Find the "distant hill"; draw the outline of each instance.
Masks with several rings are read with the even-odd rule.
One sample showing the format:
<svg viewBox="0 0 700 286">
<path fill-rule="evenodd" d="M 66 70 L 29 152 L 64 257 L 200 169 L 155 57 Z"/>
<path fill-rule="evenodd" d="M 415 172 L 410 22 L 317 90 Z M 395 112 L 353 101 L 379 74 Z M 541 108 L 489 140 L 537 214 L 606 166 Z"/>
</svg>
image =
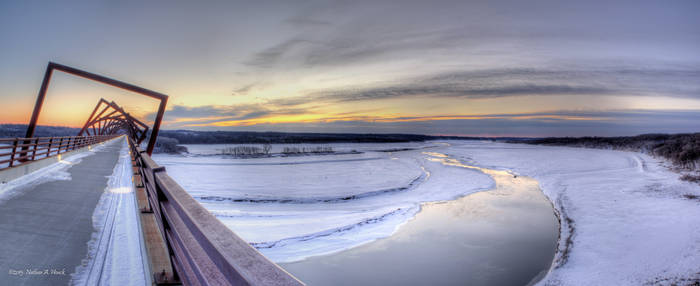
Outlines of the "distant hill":
<svg viewBox="0 0 700 286">
<path fill-rule="evenodd" d="M 419 142 L 439 139 L 446 140 L 450 139 L 473 140 L 487 140 L 491 138 L 477 137 L 437 136 L 414 134 L 363 134 L 341 133 L 298 133 L 276 132 L 251 132 L 229 131 L 204 131 L 182 130 L 160 130 L 155 152 L 164 152 L 169 153 L 178 152 L 178 144 L 251 144 L 280 143 L 284 144 L 305 143 L 376 143 Z M 78 134 L 80 128 L 38 126 L 34 137 L 65 136 L 74 136 Z M 0 138 L 13 137 L 24 137 L 28 125 L 12 124 L 0 124 Z"/>
<path fill-rule="evenodd" d="M 69 136 L 76 136 L 80 130 L 79 128 L 63 127 L 48 126 L 44 126 L 38 125 L 35 131 L 34 137 L 46 137 Z M 25 137 L 27 128 L 27 124 L 0 124 L 0 138 Z"/>
<path fill-rule="evenodd" d="M 289 144 L 296 143 L 375 143 L 420 142 L 430 140 L 443 139 L 481 140 L 489 138 L 475 137 L 437 136 L 414 134 L 364 134 L 342 133 L 298 133 L 276 132 L 251 132 L 229 131 L 202 131 L 180 130 L 161 130 L 158 137 L 166 137 L 176 139 L 181 144 L 244 144 L 285 143 Z"/>
</svg>

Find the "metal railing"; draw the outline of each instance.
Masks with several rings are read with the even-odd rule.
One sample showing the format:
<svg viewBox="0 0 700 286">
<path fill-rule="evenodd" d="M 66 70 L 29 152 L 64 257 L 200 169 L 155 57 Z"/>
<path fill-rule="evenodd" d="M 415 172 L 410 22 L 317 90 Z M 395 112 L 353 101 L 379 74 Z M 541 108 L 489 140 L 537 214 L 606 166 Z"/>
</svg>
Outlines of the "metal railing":
<svg viewBox="0 0 700 286">
<path fill-rule="evenodd" d="M 13 167 L 34 161 L 54 156 L 84 147 L 106 141 L 121 135 L 97 135 L 95 136 L 76 136 L 54 137 L 16 138 L 0 138 L 0 170 Z"/>
<path fill-rule="evenodd" d="M 304 285 L 300 281 L 268 259 L 224 225 L 192 197 L 165 172 L 165 167 L 159 165 L 129 137 L 129 144 L 138 172 L 141 182 L 135 182 L 144 188 L 147 195 L 148 209 L 144 212 L 152 212 L 156 218 L 158 228 L 167 247 L 172 265 L 176 275 L 175 279 L 186 285 Z"/>
</svg>

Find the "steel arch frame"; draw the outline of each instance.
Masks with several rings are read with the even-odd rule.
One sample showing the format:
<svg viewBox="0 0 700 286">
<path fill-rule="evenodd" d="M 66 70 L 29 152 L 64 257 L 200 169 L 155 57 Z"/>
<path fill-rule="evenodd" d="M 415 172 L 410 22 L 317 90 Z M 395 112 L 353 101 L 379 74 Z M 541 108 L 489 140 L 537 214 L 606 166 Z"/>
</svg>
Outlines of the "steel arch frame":
<svg viewBox="0 0 700 286">
<path fill-rule="evenodd" d="M 90 116 L 86 121 L 77 136 L 90 135 L 109 135 L 114 134 L 123 129 L 139 144 L 146 138 L 149 126 L 132 116 L 114 102 L 108 102 L 102 97 L 98 102 Z M 104 106 L 99 113 L 95 112 Z"/>
<path fill-rule="evenodd" d="M 26 133 L 26 138 L 30 138 L 34 136 L 37 123 L 50 81 L 54 70 L 56 70 L 102 83 L 160 100 L 158 111 L 154 122 L 146 152 L 150 155 L 152 154 L 160 128 L 167 103 L 168 96 L 154 91 L 103 76 L 49 61 L 41 86 Z M 100 102 L 90 117 L 91 119 L 102 101 Z M 85 132 L 85 130 L 81 130 L 81 134 Z"/>
</svg>

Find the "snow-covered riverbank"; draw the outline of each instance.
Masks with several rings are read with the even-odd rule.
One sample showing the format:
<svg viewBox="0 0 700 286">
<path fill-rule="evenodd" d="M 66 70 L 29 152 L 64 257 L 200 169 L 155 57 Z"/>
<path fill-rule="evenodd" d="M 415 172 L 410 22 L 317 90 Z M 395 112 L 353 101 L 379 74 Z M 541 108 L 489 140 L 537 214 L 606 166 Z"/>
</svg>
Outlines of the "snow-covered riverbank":
<svg viewBox="0 0 700 286">
<path fill-rule="evenodd" d="M 562 230 L 558 253 L 550 273 L 540 284 L 545 285 L 625 285 L 686 283 L 690 279 L 700 279 L 700 201 L 692 197 L 700 195 L 700 186 L 678 180 L 679 175 L 663 167 L 660 161 L 640 153 L 563 147 L 549 147 L 493 143 L 453 142 L 452 147 L 445 151 L 449 155 L 479 166 L 500 169 L 507 169 L 537 179 L 543 191 L 554 204 L 561 216 Z"/>
</svg>

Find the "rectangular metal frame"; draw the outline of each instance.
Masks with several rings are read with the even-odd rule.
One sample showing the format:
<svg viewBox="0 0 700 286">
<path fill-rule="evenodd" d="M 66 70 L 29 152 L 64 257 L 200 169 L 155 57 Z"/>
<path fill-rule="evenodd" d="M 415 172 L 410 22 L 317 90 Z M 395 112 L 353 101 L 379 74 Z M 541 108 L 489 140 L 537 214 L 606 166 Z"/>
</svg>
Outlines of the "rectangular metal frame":
<svg viewBox="0 0 700 286">
<path fill-rule="evenodd" d="M 153 152 L 164 113 L 167 104 L 168 96 L 154 91 L 103 76 L 49 61 L 41 86 L 26 133 L 25 137 L 29 138 L 33 137 L 41 110 L 51 78 L 53 71 L 56 70 L 95 81 L 144 95 L 156 99 L 160 100 L 158 111 L 153 125 L 150 139 L 146 151 L 150 156 Z M 27 150 L 23 146 L 23 151 Z"/>
</svg>

